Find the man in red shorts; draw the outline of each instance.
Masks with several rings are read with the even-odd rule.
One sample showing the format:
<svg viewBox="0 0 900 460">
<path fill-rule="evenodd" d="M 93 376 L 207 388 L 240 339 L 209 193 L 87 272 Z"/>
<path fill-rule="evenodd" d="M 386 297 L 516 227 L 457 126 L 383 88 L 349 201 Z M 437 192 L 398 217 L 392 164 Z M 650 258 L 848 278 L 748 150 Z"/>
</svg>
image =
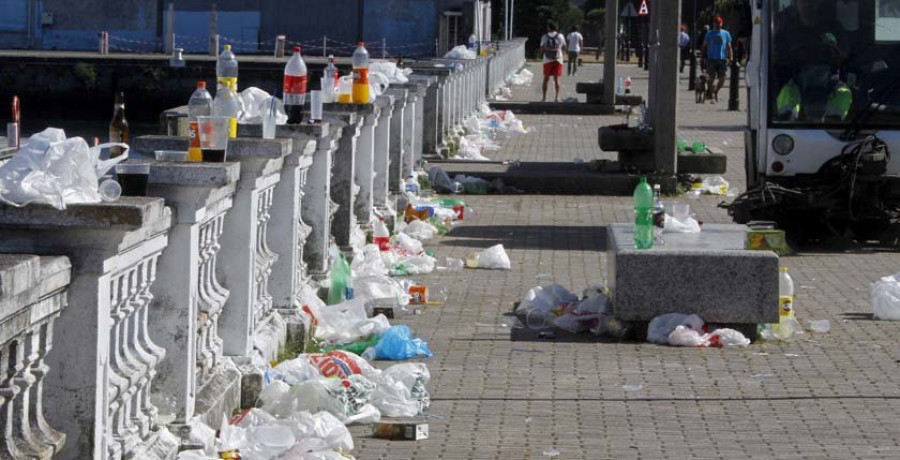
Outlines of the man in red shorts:
<svg viewBox="0 0 900 460">
<path fill-rule="evenodd" d="M 554 80 L 556 92 L 556 102 L 560 102 L 560 84 L 558 79 L 562 76 L 564 59 L 563 52 L 566 46 L 565 38 L 558 32 L 556 24 L 552 21 L 548 23 L 548 33 L 544 34 L 541 39 L 541 52 L 543 56 L 543 97 L 542 101 L 546 102 L 546 96 L 549 78 L 552 76 Z"/>
</svg>

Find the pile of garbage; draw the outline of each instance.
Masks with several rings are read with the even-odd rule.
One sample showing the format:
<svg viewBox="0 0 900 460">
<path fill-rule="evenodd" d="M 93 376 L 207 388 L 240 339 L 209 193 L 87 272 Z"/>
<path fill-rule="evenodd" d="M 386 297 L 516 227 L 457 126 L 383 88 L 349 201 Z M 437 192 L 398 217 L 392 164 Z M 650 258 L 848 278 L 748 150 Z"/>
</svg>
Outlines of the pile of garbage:
<svg viewBox="0 0 900 460">
<path fill-rule="evenodd" d="M 614 318 L 611 305 L 605 289 L 601 287 L 592 287 L 585 290 L 580 298 L 559 284 L 551 284 L 530 289 L 515 309 L 515 315 L 520 323 L 531 330 L 540 331 L 556 328 L 573 333 L 591 332 L 597 335 L 609 335 L 623 339 L 627 332 L 626 326 Z"/>
<path fill-rule="evenodd" d="M 464 120 L 467 134 L 459 139 L 458 147 L 452 159 L 463 160 L 490 161 L 483 152 L 498 151 L 502 148 L 495 140 L 502 136 L 525 134 L 529 132 L 524 126 L 521 120 L 515 117 L 512 111 L 504 110 L 492 111 L 487 104 L 483 104 L 478 114 L 469 117 Z"/>
<path fill-rule="evenodd" d="M 525 86 L 530 85 L 534 78 L 534 74 L 528 69 L 523 67 L 518 73 L 512 73 L 508 75 L 506 81 L 508 85 L 515 86 Z"/>
<path fill-rule="evenodd" d="M 444 59 L 454 59 L 471 60 L 477 58 L 477 54 L 475 50 L 470 49 L 464 45 L 460 45 L 453 48 L 444 55 Z"/>
</svg>

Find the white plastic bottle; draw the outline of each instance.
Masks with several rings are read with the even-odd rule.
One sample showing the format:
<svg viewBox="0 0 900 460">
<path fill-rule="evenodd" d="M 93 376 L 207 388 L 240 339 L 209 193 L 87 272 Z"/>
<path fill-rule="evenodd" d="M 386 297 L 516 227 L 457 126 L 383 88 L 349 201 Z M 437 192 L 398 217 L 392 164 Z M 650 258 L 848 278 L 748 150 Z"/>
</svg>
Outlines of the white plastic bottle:
<svg viewBox="0 0 900 460">
<path fill-rule="evenodd" d="M 238 62 L 234 54 L 231 49 L 231 45 L 225 45 L 222 52 L 219 56 L 216 66 L 217 83 L 226 85 L 236 92 L 238 91 L 237 81 L 238 79 Z"/>
<path fill-rule="evenodd" d="M 237 120 L 239 116 L 241 108 L 239 97 L 235 91 L 228 86 L 220 84 L 217 89 L 215 98 L 213 102 L 212 111 L 213 116 L 230 117 L 230 124 L 229 137 L 235 138 L 237 131 Z"/>
<path fill-rule="evenodd" d="M 653 189 L 654 195 L 653 214 L 654 236 L 654 245 L 662 247 L 664 244 L 663 234 L 665 225 L 665 209 L 661 199 L 661 186 L 658 184 L 654 184 Z"/>
<path fill-rule="evenodd" d="M 390 233 L 384 221 L 382 220 L 377 220 L 374 226 L 373 235 L 373 243 L 378 246 L 380 251 L 385 252 L 390 251 Z"/>
<path fill-rule="evenodd" d="M 189 118 L 189 134 L 190 140 L 188 161 L 198 162 L 203 160 L 200 146 L 199 131 L 197 120 L 198 116 L 210 116 L 212 112 L 213 98 L 206 89 L 206 81 L 198 81 L 197 88 L 190 98 L 188 106 Z"/>
<path fill-rule="evenodd" d="M 307 88 L 307 67 L 301 55 L 301 46 L 295 46 L 292 56 L 285 67 L 283 83 L 284 103 L 286 112 L 288 116 L 288 123 L 294 124 L 302 122 L 302 111 L 306 96 Z"/>
<path fill-rule="evenodd" d="M 787 317 L 794 317 L 794 284 L 787 267 L 781 267 L 779 277 L 779 305 L 780 319 L 783 319 Z"/>
</svg>

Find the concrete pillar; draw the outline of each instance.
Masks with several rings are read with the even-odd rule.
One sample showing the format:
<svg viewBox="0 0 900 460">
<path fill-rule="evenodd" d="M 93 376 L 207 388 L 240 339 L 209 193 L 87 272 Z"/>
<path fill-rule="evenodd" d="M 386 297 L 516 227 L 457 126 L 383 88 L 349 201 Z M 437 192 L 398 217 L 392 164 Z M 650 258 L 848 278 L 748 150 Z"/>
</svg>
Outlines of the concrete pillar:
<svg viewBox="0 0 900 460">
<path fill-rule="evenodd" d="M 376 134 L 382 111 L 379 104 L 375 104 L 376 110 L 364 115 L 357 146 L 357 151 L 354 176 L 354 182 L 359 187 L 359 191 L 354 200 L 354 211 L 356 220 L 364 230 L 370 230 L 374 222 L 374 182 L 376 146 Z"/>
<path fill-rule="evenodd" d="M 376 102 L 379 106 L 380 112 L 374 138 L 375 148 L 375 153 L 373 165 L 375 173 L 373 188 L 373 206 L 382 209 L 386 209 L 390 207 L 388 189 L 392 166 L 400 164 L 394 160 L 394 149 L 401 149 L 402 137 L 394 137 L 395 129 L 398 126 L 402 127 L 402 113 L 396 117 L 397 106 L 405 103 L 405 97 L 401 97 L 398 93 L 405 90 L 389 89 L 387 93 L 379 97 Z"/>
<path fill-rule="evenodd" d="M 69 305 L 59 316 L 53 340 L 59 345 L 46 359 L 51 370 L 45 380 L 47 422 L 67 435 L 66 445 L 55 458 L 67 460 L 119 458 L 174 458 L 179 440 L 164 428 L 157 428 L 157 410 L 149 399 L 157 365 L 165 358 L 166 351 L 151 338 L 147 327 L 153 297 L 150 288 L 156 279 L 159 258 L 167 243 L 167 233 L 171 224 L 171 212 L 160 198 L 123 197 L 115 203 L 72 205 L 61 211 L 48 206 L 0 207 L 0 252 L 67 256 L 72 262 L 72 278 L 68 295 Z"/>
<path fill-rule="evenodd" d="M 417 146 L 414 153 L 417 161 L 422 154 L 428 154 L 432 155 L 437 153 L 439 121 L 440 89 L 440 83 L 438 77 L 430 75 L 420 75 L 414 74 L 409 77 L 411 82 L 419 82 L 427 85 L 426 93 L 422 98 L 422 103 L 417 107 L 416 124 L 419 128 L 421 132 L 421 136 L 416 136 Z"/>
<path fill-rule="evenodd" d="M 54 324 L 67 304 L 66 289 L 70 282 L 71 264 L 67 257 L 11 254 L 1 254 L 0 259 L 0 304 L 5 305 L 0 314 L 0 354 L 3 358 L 3 372 L 0 376 L 0 388 L 4 389 L 0 404 L 0 459 L 50 459 L 62 449 L 67 435 L 52 428 L 45 420 L 44 399 L 44 383 L 46 374 L 60 371 L 46 365 L 46 358 L 53 348 Z"/>
<path fill-rule="evenodd" d="M 151 167 L 148 195 L 165 198 L 166 205 L 175 210 L 175 221 L 169 233 L 169 245 L 160 257 L 157 281 L 152 287 L 154 315 L 150 318 L 150 332 L 166 350 L 166 359 L 160 363 L 158 377 L 154 383 L 154 394 L 165 395 L 162 400 L 170 402 L 170 407 L 160 407 L 162 413 L 174 415 L 176 423 L 183 424 L 197 417 L 212 427 L 240 404 L 241 376 L 231 361 L 223 358 L 223 341 L 219 334 L 218 323 L 229 292 L 222 286 L 216 273 L 221 236 L 224 231 L 225 214 L 231 209 L 241 166 L 236 163 L 154 163 Z M 146 139 L 138 138 L 134 144 L 137 151 L 153 151 L 153 146 L 144 147 Z"/>
<path fill-rule="evenodd" d="M 390 155 L 385 184 L 387 193 L 400 193 L 403 179 L 405 178 L 404 171 L 408 166 L 408 158 L 412 151 L 410 144 L 411 134 L 411 122 L 413 118 L 409 116 L 418 86 L 406 84 L 392 86 L 388 93 L 395 97 L 390 133 Z"/>
<path fill-rule="evenodd" d="M 220 322 L 221 334 L 225 338 L 224 353 L 231 356 L 250 356 L 256 352 L 268 361 L 276 360 L 279 349 L 286 341 L 286 330 L 283 320 L 273 309 L 273 300 L 269 290 L 269 280 L 273 266 L 278 257 L 269 246 L 270 239 L 285 237 L 282 235 L 269 237 L 269 225 L 273 212 L 290 212 L 290 209 L 273 209 L 276 185 L 280 180 L 285 156 L 290 153 L 292 145 L 289 139 L 264 140 L 260 139 L 237 138 L 229 140 L 225 160 L 241 163 L 241 175 L 236 192 L 233 209 L 226 215 L 224 225 L 227 230 L 222 237 L 221 258 L 228 263 L 218 265 L 217 272 L 230 294 Z"/>
<path fill-rule="evenodd" d="M 342 130 L 329 125 L 328 129 L 323 131 L 323 136 L 318 138 L 312 164 L 309 170 L 307 182 L 303 190 L 305 196 L 302 205 L 302 215 L 305 222 L 309 224 L 312 228 L 307 240 L 304 254 L 312 280 L 319 282 L 328 278 L 330 267 L 330 260 L 328 256 L 328 249 L 332 241 L 331 233 L 334 204 L 331 197 L 332 169 L 333 159 L 342 135 Z"/>
<path fill-rule="evenodd" d="M 351 236 L 353 232 L 353 227 L 358 225 L 355 214 L 355 206 L 354 179 L 356 166 L 357 146 L 365 116 L 375 112 L 372 105 L 325 104 L 323 111 L 324 118 L 331 126 L 343 130 L 337 148 L 334 152 L 330 192 L 332 199 L 338 208 L 333 217 L 331 230 L 336 244 L 345 252 L 349 252 L 351 248 Z M 360 112 L 350 112 L 355 109 L 360 109 Z"/>
<path fill-rule="evenodd" d="M 616 66 L 618 45 L 617 34 L 618 30 L 619 0 L 606 0 L 605 19 L 604 29 L 605 33 L 603 93 L 603 100 L 604 104 L 611 105 L 615 105 L 616 77 Z"/>
<path fill-rule="evenodd" d="M 676 132 L 677 128 L 677 108 L 679 52 L 677 41 L 672 37 L 677 37 L 680 23 L 681 0 L 671 0 L 660 2 L 655 2 L 652 13 L 651 44 L 654 51 L 651 55 L 651 65 L 650 86 L 651 90 L 650 109 L 650 122 L 654 129 L 654 151 L 656 171 L 665 174 L 673 174 L 677 172 Z"/>
</svg>

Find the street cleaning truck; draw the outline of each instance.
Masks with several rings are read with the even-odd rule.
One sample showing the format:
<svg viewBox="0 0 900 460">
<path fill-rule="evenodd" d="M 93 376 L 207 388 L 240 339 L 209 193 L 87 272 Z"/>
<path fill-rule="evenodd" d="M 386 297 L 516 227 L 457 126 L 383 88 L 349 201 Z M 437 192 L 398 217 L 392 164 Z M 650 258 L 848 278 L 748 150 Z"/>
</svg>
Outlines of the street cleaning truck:
<svg viewBox="0 0 900 460">
<path fill-rule="evenodd" d="M 752 0 L 753 34 L 745 75 L 749 94 L 748 126 L 745 132 L 747 191 L 727 207 L 735 222 L 774 221 L 787 231 L 824 236 L 851 236 L 861 241 L 884 236 L 891 223 L 900 217 L 900 83 L 900 0 Z"/>
</svg>

